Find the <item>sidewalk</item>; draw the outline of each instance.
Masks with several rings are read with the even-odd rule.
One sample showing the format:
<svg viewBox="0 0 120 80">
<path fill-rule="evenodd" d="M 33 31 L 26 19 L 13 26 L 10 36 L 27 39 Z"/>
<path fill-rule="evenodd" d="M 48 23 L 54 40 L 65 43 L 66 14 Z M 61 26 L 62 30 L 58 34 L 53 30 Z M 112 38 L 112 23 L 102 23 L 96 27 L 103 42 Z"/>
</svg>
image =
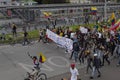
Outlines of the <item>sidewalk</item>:
<svg viewBox="0 0 120 80">
<path fill-rule="evenodd" d="M 107 64 L 105 64 L 106 65 L 101 68 L 101 73 L 102 74 L 100 78 L 98 78 L 96 77 L 96 78 L 94 78 L 93 80 L 120 80 L 120 75 L 119 74 L 120 74 L 120 70 L 119 67 L 116 67 L 116 64 L 117 64 L 117 60 L 115 59 L 111 61 L 111 65 L 109 66 Z M 89 74 L 87 74 L 85 72 L 86 71 L 86 68 L 84 68 L 79 70 L 80 77 L 82 80 L 90 80 L 89 77 L 90 77 L 90 73 Z M 67 73 L 61 74 L 61 75 L 55 76 L 48 79 L 48 80 L 61 80 L 61 78 L 67 78 L 69 80 L 70 77 L 70 72 L 67 72 Z M 92 79 L 91 80 L 92 80 Z"/>
</svg>

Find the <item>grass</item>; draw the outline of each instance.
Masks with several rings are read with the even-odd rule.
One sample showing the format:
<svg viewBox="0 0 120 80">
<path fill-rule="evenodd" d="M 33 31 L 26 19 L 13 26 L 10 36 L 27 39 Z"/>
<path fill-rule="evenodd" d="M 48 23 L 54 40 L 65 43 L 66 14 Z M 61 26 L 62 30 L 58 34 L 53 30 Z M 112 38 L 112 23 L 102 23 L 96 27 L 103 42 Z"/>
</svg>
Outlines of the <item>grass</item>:
<svg viewBox="0 0 120 80">
<path fill-rule="evenodd" d="M 74 31 L 78 30 L 80 27 L 81 26 L 85 27 L 89 27 L 91 29 L 96 25 L 94 24 L 83 24 L 79 25 L 74 25 L 69 27 Z"/>
<path fill-rule="evenodd" d="M 6 34 L 5 37 L 7 39 L 3 40 L 0 40 L 0 44 L 4 44 L 17 43 L 23 41 L 23 32 L 19 32 L 18 34 L 17 32 L 17 37 L 15 38 L 11 35 L 13 34 Z M 28 36 L 29 34 L 28 39 L 37 39 L 39 36 L 39 31 L 37 30 L 32 30 L 34 31 L 29 31 L 28 34 Z M 1 35 L 0 34 L 0 36 L 1 36 Z"/>
<path fill-rule="evenodd" d="M 0 40 L 0 44 L 5 44 L 16 43 L 24 41 L 23 40 L 23 32 L 20 32 L 16 34 L 19 35 L 15 38 L 13 38 L 12 34 L 7 34 L 5 35 L 6 39 L 7 40 Z M 32 31 L 28 31 L 28 36 L 29 34 L 28 39 L 32 40 L 30 39 L 35 39 L 39 38 L 39 31 L 38 30 L 34 30 Z M 95 24 L 91 24 L 87 25 L 86 23 L 86 25 L 84 24 L 82 25 L 74 25 L 70 26 L 70 29 L 74 31 L 78 30 L 80 27 L 81 26 L 85 26 L 91 28 L 92 28 L 96 25 Z M 1 35 L 0 34 L 0 36 L 1 36 Z"/>
</svg>

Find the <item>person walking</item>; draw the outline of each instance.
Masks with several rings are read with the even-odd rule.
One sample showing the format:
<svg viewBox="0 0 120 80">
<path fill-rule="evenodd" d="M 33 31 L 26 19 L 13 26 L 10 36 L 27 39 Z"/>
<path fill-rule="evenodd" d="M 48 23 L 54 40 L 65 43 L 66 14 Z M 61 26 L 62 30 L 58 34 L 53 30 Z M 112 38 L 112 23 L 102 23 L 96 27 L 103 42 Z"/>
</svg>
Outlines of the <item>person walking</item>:
<svg viewBox="0 0 120 80">
<path fill-rule="evenodd" d="M 26 41 L 28 45 L 30 42 L 28 40 L 28 33 L 25 29 L 24 34 L 24 38 L 23 45 L 25 45 Z"/>
<path fill-rule="evenodd" d="M 80 49 L 79 46 L 78 42 L 74 42 L 73 45 L 73 53 L 75 61 L 76 62 L 77 62 L 79 50 Z"/>
<path fill-rule="evenodd" d="M 92 65 L 91 65 L 93 58 L 91 55 L 90 51 L 88 50 L 84 53 L 86 54 L 87 62 L 87 66 L 86 73 L 88 73 L 88 70 L 91 69 L 92 71 Z"/>
<path fill-rule="evenodd" d="M 120 41 L 118 44 L 117 54 L 118 56 L 118 62 L 117 66 L 120 66 Z"/>
<path fill-rule="evenodd" d="M 41 42 L 39 41 L 43 40 L 43 30 L 41 28 L 39 31 L 39 38 L 38 42 Z"/>
<path fill-rule="evenodd" d="M 91 79 L 93 79 L 95 75 L 95 71 L 99 72 L 98 73 L 98 76 L 96 77 L 101 77 L 101 73 L 99 69 L 100 67 L 100 59 L 98 59 L 98 55 L 96 54 L 94 54 L 93 64 L 92 75 L 90 78 Z"/>
<path fill-rule="evenodd" d="M 104 66 L 104 61 L 106 60 L 108 64 L 109 65 L 110 65 L 109 56 L 109 52 L 110 51 L 106 50 L 103 55 L 103 61 L 102 59 L 103 63 L 102 61 L 102 66 Z"/>
<path fill-rule="evenodd" d="M 17 28 L 15 24 L 13 22 L 12 29 L 13 37 L 16 37 L 17 35 L 17 31 L 16 33 Z"/>
<path fill-rule="evenodd" d="M 78 80 L 78 74 L 79 76 L 78 70 L 75 66 L 75 65 L 76 64 L 72 63 L 70 68 L 71 76 L 70 80 Z"/>
</svg>

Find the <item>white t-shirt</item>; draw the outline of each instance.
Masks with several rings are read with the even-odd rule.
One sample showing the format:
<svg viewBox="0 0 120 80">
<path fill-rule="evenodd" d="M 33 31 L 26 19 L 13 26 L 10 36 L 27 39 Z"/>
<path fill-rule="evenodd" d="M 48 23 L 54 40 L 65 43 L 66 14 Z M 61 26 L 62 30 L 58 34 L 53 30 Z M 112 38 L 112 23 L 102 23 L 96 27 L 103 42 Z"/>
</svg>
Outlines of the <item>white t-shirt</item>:
<svg viewBox="0 0 120 80">
<path fill-rule="evenodd" d="M 102 36 L 102 35 L 99 31 L 98 33 L 98 38 L 101 38 Z"/>
<path fill-rule="evenodd" d="M 74 38 L 75 34 L 76 33 L 71 33 L 70 37 L 73 38 Z"/>
<path fill-rule="evenodd" d="M 78 71 L 75 67 L 74 69 L 70 68 L 71 76 L 71 80 L 77 80 L 77 75 L 79 75 Z"/>
</svg>

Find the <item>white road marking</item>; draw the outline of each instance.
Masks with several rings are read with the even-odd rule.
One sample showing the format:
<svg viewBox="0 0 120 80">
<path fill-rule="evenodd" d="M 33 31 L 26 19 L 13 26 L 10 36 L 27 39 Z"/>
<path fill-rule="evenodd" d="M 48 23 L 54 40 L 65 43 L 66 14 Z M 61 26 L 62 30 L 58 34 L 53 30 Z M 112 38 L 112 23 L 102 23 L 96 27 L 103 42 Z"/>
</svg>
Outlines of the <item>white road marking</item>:
<svg viewBox="0 0 120 80">
<path fill-rule="evenodd" d="M 48 61 L 49 63 L 57 67 L 68 67 L 70 64 L 68 60 L 63 57 L 59 56 L 53 56 L 49 58 Z M 61 61 L 61 60 L 65 62 L 66 62 L 66 64 L 60 65 L 53 62 L 51 61 L 54 60 L 55 60 L 58 59 Z"/>
<path fill-rule="evenodd" d="M 18 63 L 18 65 L 19 65 L 28 72 L 29 72 L 33 71 L 29 68 L 28 67 L 28 66 L 31 67 L 33 66 L 21 63 Z"/>
<path fill-rule="evenodd" d="M 33 66 L 34 65 L 30 65 L 22 63 L 18 63 L 19 67 L 20 66 L 28 72 L 32 72 Z M 48 72 L 53 71 L 55 71 L 53 69 L 45 64 L 42 64 L 42 66 L 41 70 L 50 71 Z"/>
</svg>

